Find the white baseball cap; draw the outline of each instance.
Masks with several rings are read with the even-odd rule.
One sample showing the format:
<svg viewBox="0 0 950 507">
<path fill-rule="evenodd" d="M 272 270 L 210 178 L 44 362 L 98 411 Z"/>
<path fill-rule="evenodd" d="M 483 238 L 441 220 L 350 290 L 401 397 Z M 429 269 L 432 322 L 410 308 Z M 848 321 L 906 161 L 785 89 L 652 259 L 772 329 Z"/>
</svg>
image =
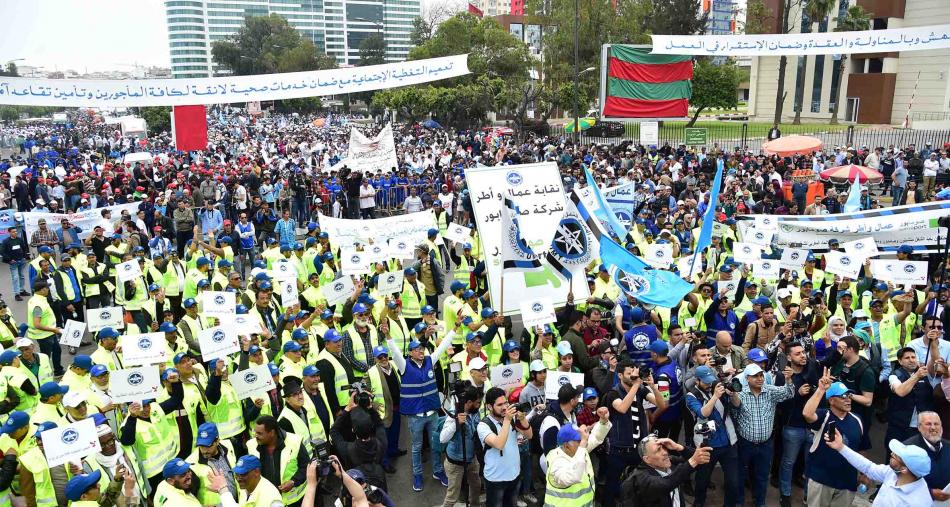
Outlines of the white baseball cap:
<svg viewBox="0 0 950 507">
<path fill-rule="evenodd" d="M 15 347 L 17 348 L 28 347 L 32 348 L 33 346 L 33 342 L 31 339 L 25 338 L 19 338 L 15 343 Z"/>
<path fill-rule="evenodd" d="M 486 366 L 486 362 L 480 357 L 476 357 L 470 361 L 468 365 L 470 370 L 481 370 Z"/>
<path fill-rule="evenodd" d="M 776 291 L 776 292 L 778 299 L 783 299 L 792 295 L 792 290 L 788 288 L 781 288 Z"/>
<path fill-rule="evenodd" d="M 77 407 L 87 400 L 83 393 L 76 391 L 69 391 L 63 396 L 62 402 L 65 407 L 73 408 Z"/>
<path fill-rule="evenodd" d="M 537 372 L 544 371 L 547 369 L 543 361 L 539 360 L 533 360 L 530 364 L 529 371 L 533 372 Z"/>
</svg>

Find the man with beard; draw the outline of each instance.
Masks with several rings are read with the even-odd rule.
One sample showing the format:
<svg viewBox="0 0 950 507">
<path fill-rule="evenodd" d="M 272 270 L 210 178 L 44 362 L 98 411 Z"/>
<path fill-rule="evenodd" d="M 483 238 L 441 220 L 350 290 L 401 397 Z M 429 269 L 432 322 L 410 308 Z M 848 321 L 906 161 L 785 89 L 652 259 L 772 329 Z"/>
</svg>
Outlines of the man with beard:
<svg viewBox="0 0 950 507">
<path fill-rule="evenodd" d="M 819 364 L 807 354 L 801 342 L 792 342 L 785 348 L 784 355 L 787 360 L 787 365 L 792 371 L 792 381 L 795 394 L 792 398 L 781 403 L 777 430 L 781 427 L 782 437 L 782 453 L 779 472 L 779 488 L 781 495 L 781 506 L 791 505 L 791 486 L 793 469 L 803 447 L 808 444 L 812 436 L 807 423 L 803 417 L 802 412 L 805 404 L 818 382 Z M 778 376 L 775 386 L 785 386 L 785 376 Z"/>
<path fill-rule="evenodd" d="M 274 485 L 261 475 L 261 464 L 259 459 L 251 454 L 240 458 L 233 470 L 240 489 L 238 500 L 241 505 L 257 507 L 281 507 L 283 503 L 280 493 Z"/>
<path fill-rule="evenodd" d="M 182 459 L 176 458 L 166 463 L 162 470 L 163 479 L 154 492 L 154 505 L 164 507 L 200 507 L 204 504 L 197 498 L 202 485 L 196 480 L 189 464 Z M 210 481 L 205 487 L 211 491 L 218 492 L 227 488 L 224 477 L 216 472 L 212 471 L 209 474 Z"/>
<path fill-rule="evenodd" d="M 124 469 L 126 476 L 130 478 L 131 486 L 131 495 L 126 496 L 125 505 L 137 505 L 147 490 L 147 479 L 140 474 L 138 466 L 133 466 L 136 457 L 117 445 L 115 435 L 106 418 L 101 414 L 94 414 L 92 417 L 95 423 L 101 450 L 85 460 L 85 461 L 93 471 L 99 471 L 110 479 L 120 476 L 120 472 Z"/>
<path fill-rule="evenodd" d="M 943 427 L 937 412 L 924 411 L 917 414 L 918 428 L 919 433 L 903 442 L 908 445 L 915 445 L 925 450 L 931 461 L 931 472 L 923 478 L 927 483 L 934 501 L 945 501 L 950 500 L 950 495 L 943 490 L 950 481 L 950 441 L 942 438 Z"/>
</svg>

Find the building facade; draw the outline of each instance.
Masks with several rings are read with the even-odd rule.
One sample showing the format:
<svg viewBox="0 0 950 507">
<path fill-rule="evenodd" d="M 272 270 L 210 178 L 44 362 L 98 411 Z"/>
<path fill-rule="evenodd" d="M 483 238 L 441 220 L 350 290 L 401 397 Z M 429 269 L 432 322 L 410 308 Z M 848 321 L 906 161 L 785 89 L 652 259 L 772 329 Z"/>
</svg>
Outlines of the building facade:
<svg viewBox="0 0 950 507">
<path fill-rule="evenodd" d="M 788 56 L 785 77 L 785 98 L 783 104 L 783 122 L 792 119 L 798 110 L 803 121 L 826 121 L 830 119 L 837 99 L 843 101 L 839 108 L 839 120 L 873 124 L 902 124 L 906 116 L 911 119 L 932 117 L 950 119 L 950 49 L 849 55 L 845 58 L 836 55 Z M 811 20 L 800 10 L 792 11 L 794 33 L 826 32 L 835 30 L 835 19 L 851 5 L 861 5 L 872 17 L 872 29 L 877 30 L 936 25 L 950 23 L 950 11 L 947 0 L 839 0 L 837 8 L 827 19 Z M 752 66 L 749 113 L 760 120 L 770 121 L 774 117 L 780 57 L 754 57 Z M 766 5 L 774 12 L 779 12 L 781 0 L 766 0 Z"/>
<path fill-rule="evenodd" d="M 211 44 L 215 41 L 224 40 L 233 35 L 243 26 L 245 17 L 275 14 L 282 16 L 306 39 L 312 41 L 318 49 L 335 58 L 340 65 L 354 65 L 358 61 L 360 44 L 365 38 L 382 33 L 387 48 L 386 59 L 392 62 L 405 60 L 411 47 L 409 40 L 413 19 L 421 14 L 421 0 L 227 0 L 215 1 L 193 0 L 165 0 L 172 74 L 176 78 L 210 77 L 220 73 L 212 61 Z"/>
</svg>

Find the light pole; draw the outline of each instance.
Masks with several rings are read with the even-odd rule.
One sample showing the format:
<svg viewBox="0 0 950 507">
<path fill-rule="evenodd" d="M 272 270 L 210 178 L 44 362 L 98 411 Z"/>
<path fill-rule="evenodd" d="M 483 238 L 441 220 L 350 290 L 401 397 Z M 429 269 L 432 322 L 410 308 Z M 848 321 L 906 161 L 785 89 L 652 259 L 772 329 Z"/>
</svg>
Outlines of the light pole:
<svg viewBox="0 0 950 507">
<path fill-rule="evenodd" d="M 595 67 L 589 67 L 579 72 L 577 72 L 577 34 L 575 31 L 575 68 L 574 91 L 573 98 L 574 96 L 574 128 L 573 130 L 575 141 L 579 141 L 579 108 L 578 104 L 579 86 L 579 82 L 580 76 L 589 72 L 596 70 Z"/>
</svg>

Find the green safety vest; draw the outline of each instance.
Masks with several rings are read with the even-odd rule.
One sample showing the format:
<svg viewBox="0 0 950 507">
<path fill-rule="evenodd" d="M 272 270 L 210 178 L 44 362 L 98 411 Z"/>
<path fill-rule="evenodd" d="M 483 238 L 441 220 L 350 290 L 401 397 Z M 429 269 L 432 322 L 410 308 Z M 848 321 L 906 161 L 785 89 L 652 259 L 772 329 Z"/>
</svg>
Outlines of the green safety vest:
<svg viewBox="0 0 950 507">
<path fill-rule="evenodd" d="M 35 499 L 37 507 L 55 507 L 57 504 L 56 493 L 51 477 L 50 468 L 43 452 L 39 447 L 34 447 L 18 458 L 20 463 L 26 471 L 30 473 L 34 482 L 36 495 Z M 11 505 L 12 496 L 9 490 L 0 493 L 0 505 L 5 506 Z"/>
<path fill-rule="evenodd" d="M 26 376 L 38 391 L 40 386 L 53 380 L 53 371 L 49 357 L 45 354 L 38 352 L 34 352 L 34 355 L 39 364 L 36 376 L 34 376 L 33 372 L 22 363 L 22 358 L 20 369 Z"/>
<path fill-rule="evenodd" d="M 546 476 L 546 488 L 543 507 L 585 507 L 594 505 L 594 484 L 591 479 L 590 468 L 588 464 L 588 473 L 585 473 L 581 481 L 565 488 L 558 488 L 552 484 L 550 467 Z M 559 447 L 550 452 L 562 452 Z"/>
<path fill-rule="evenodd" d="M 353 349 L 354 358 L 362 361 L 368 365 L 372 365 L 374 362 L 372 355 L 372 350 L 364 350 L 363 340 L 355 328 L 355 324 L 351 323 L 344 328 L 343 333 L 350 337 Z M 379 343 L 377 329 L 373 326 L 369 324 L 370 348 L 375 348 Z M 363 378 L 363 373 L 355 370 L 354 375 L 358 378 Z"/>
<path fill-rule="evenodd" d="M 154 501 L 154 505 L 162 507 L 203 507 L 202 502 L 192 494 L 176 488 L 163 479 L 155 490 Z"/>
<path fill-rule="evenodd" d="M 277 420 L 287 420 L 293 429 L 293 433 L 308 442 L 318 438 L 326 441 L 326 433 L 319 418 L 313 409 L 306 407 L 306 401 L 303 407 L 307 415 L 307 420 L 305 421 L 295 412 L 286 405 L 282 410 Z M 308 400 L 309 396 L 305 394 L 304 399 Z"/>
<path fill-rule="evenodd" d="M 163 466 L 179 453 L 179 441 L 177 427 L 174 414 L 165 415 L 158 403 L 152 403 L 149 420 L 139 419 L 136 423 L 136 433 L 135 442 L 130 446 L 123 446 L 129 452 L 137 458 L 144 475 L 150 478 L 162 473 Z"/>
<path fill-rule="evenodd" d="M 348 403 L 349 399 L 349 393 L 346 387 L 349 386 L 349 380 L 345 369 L 336 357 L 326 349 L 323 349 L 318 356 L 318 359 L 326 360 L 334 367 L 334 375 L 332 387 L 337 399 L 338 403 L 341 407 L 345 407 Z"/>
<path fill-rule="evenodd" d="M 11 347 L 18 336 L 14 330 L 18 329 L 18 324 L 12 315 L 9 316 L 8 325 L 0 322 L 0 344 L 6 345 L 7 347 Z"/>
<path fill-rule="evenodd" d="M 443 317 L 446 327 L 446 332 L 455 330 L 457 332 L 453 338 L 453 344 L 457 345 L 464 343 L 465 335 L 458 330 L 460 322 L 456 314 L 465 302 L 453 294 L 447 297 L 443 302 Z"/>
<path fill-rule="evenodd" d="M 216 424 L 219 434 L 219 436 L 222 440 L 234 437 L 242 433 L 245 428 L 242 411 L 242 405 L 241 400 L 239 400 L 233 387 L 229 382 L 222 379 L 221 386 L 221 396 L 217 404 L 208 403 L 208 420 Z"/>
<path fill-rule="evenodd" d="M 454 279 L 461 282 L 466 284 L 468 287 L 470 280 L 470 276 L 472 269 L 475 267 L 469 263 L 466 257 L 463 254 L 460 258 L 460 261 L 454 273 Z"/>
<path fill-rule="evenodd" d="M 244 490 L 240 490 L 239 497 L 239 506 L 270 507 L 276 504 L 282 504 L 283 500 L 279 491 L 272 483 L 262 476 L 254 491 L 249 493 Z"/>
<path fill-rule="evenodd" d="M 71 281 L 67 273 L 58 269 L 55 274 L 60 280 L 63 286 L 63 287 L 67 302 L 71 302 L 76 299 L 76 295 L 75 290 Z M 78 272 L 74 274 L 76 274 L 77 278 L 77 284 L 79 281 Z"/>
<path fill-rule="evenodd" d="M 19 400 L 18 405 L 13 409 L 27 412 L 28 413 L 32 412 L 32 408 L 38 403 L 39 395 L 29 395 L 23 391 L 21 387 L 24 382 L 30 382 L 29 377 L 22 372 L 20 368 L 11 366 L 3 366 L 0 372 L 3 377 L 3 381 L 9 389 L 13 390 Z"/>
<path fill-rule="evenodd" d="M 402 304 L 402 313 L 405 318 L 410 319 L 417 319 L 421 318 L 421 309 L 425 304 L 425 289 L 422 283 L 417 278 L 416 285 L 416 289 L 418 292 L 418 297 L 408 281 L 404 282 L 403 290 L 400 296 Z"/>
<path fill-rule="evenodd" d="M 396 343 L 404 358 L 408 356 L 408 343 L 413 339 L 413 331 L 409 329 L 408 325 L 404 317 L 401 313 L 396 321 L 391 318 L 393 317 L 388 317 L 390 338 Z"/>
<path fill-rule="evenodd" d="M 297 456 L 303 440 L 301 437 L 292 433 L 284 433 L 284 447 L 281 451 L 279 460 L 280 482 L 283 483 L 291 480 L 297 470 Z M 281 495 L 285 505 L 292 504 L 302 499 L 305 493 L 306 487 L 306 481 L 300 484 L 295 486 L 289 491 Z M 248 453 L 255 456 L 260 457 L 260 453 L 257 448 L 257 442 L 255 438 L 248 441 Z"/>
<path fill-rule="evenodd" d="M 879 325 L 880 344 L 887 350 L 887 361 L 892 362 L 897 361 L 897 353 L 902 347 L 900 340 L 900 333 L 902 325 L 905 330 L 905 340 L 904 345 L 908 345 L 912 338 L 912 333 L 915 327 L 917 316 L 916 314 L 910 314 L 902 324 L 895 323 L 893 314 L 889 315 L 885 315 Z"/>
<path fill-rule="evenodd" d="M 37 340 L 49 337 L 53 335 L 53 333 L 35 328 L 33 315 L 36 308 L 39 308 L 42 312 L 40 322 L 43 327 L 56 328 L 56 317 L 46 297 L 36 295 L 32 295 L 28 302 L 27 322 L 28 328 L 26 336 L 31 339 Z"/>
</svg>

